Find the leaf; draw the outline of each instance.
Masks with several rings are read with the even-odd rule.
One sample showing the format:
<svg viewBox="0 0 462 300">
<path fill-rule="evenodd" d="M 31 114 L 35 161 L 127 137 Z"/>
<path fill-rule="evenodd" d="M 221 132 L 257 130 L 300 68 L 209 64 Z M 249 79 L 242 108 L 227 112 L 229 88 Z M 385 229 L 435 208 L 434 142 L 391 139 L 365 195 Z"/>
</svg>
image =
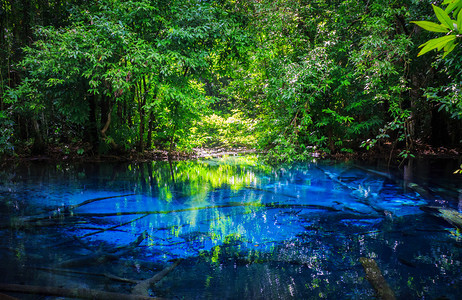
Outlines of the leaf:
<svg viewBox="0 0 462 300">
<path fill-rule="evenodd" d="M 434 32 L 440 32 L 445 33 L 449 32 L 449 29 L 445 26 L 433 22 L 427 21 L 413 21 L 410 23 L 414 23 L 419 26 L 426 30 Z"/>
<path fill-rule="evenodd" d="M 453 25 L 453 21 L 446 12 L 442 9 L 434 5 L 432 5 L 435 12 L 436 16 L 438 19 L 442 24 L 442 25 L 446 26 L 450 29 L 452 30 L 454 26 Z"/>
<path fill-rule="evenodd" d="M 448 4 L 448 5 L 445 10 L 445 12 L 449 14 L 451 11 L 455 19 L 457 15 L 461 10 L 462 8 L 462 1 L 456 0 L 446 0 L 448 1 L 444 1 L 443 4 Z"/>
<path fill-rule="evenodd" d="M 454 40 L 453 40 L 449 42 L 444 45 L 444 50 L 445 52 L 449 51 L 450 53 L 455 46 L 456 45 Z M 449 50 L 450 48 L 451 50 Z"/>
<path fill-rule="evenodd" d="M 444 48 L 444 53 L 443 58 L 445 58 L 450 52 L 454 50 L 454 49 L 457 44 L 453 41 L 449 42 Z"/>
<path fill-rule="evenodd" d="M 452 41 L 457 37 L 454 35 L 447 35 L 449 36 L 445 36 L 427 41 L 427 42 L 419 46 L 419 47 L 423 47 L 422 49 L 417 56 L 420 56 L 434 49 L 442 49 L 445 45 L 451 41 Z"/>
<path fill-rule="evenodd" d="M 462 33 L 462 10 L 460 10 L 458 15 L 457 18 L 457 24 L 458 32 L 461 33 Z"/>
<path fill-rule="evenodd" d="M 453 9 L 454 11 L 454 8 L 458 6 L 458 3 L 457 2 L 453 2 L 451 3 L 446 7 L 445 11 L 448 15 Z M 442 4 L 448 4 L 446 3 L 442 2 L 444 3 Z"/>
</svg>

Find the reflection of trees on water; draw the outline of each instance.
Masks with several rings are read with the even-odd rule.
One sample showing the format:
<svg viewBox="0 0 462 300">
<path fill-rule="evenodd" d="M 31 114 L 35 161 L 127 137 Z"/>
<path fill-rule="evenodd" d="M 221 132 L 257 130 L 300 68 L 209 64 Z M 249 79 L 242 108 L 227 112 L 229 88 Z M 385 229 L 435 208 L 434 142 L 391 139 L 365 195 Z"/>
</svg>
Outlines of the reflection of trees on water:
<svg viewBox="0 0 462 300">
<path fill-rule="evenodd" d="M 255 156 L 239 160 L 231 158 L 226 159 L 219 163 L 212 161 L 187 161 L 153 162 L 137 164 L 130 164 L 124 172 L 118 174 L 114 179 L 116 181 L 128 176 L 138 179 L 139 185 L 134 186 L 134 191 L 147 196 L 158 196 L 160 200 L 171 201 L 173 198 L 178 199 L 185 197 L 194 196 L 200 198 L 205 198 L 208 192 L 216 189 L 225 187 L 234 190 L 239 190 L 251 184 L 255 184 L 257 179 L 256 174 L 270 171 L 268 167 L 257 165 Z"/>
<path fill-rule="evenodd" d="M 63 207 L 84 202 L 90 198 L 120 195 L 126 196 L 93 202 L 77 208 L 74 215 L 55 219 L 57 226 L 20 228 L 1 231 L 8 249 L 0 248 L 0 254 L 10 259 L 6 268 L 17 271 L 15 279 L 24 280 L 31 265 L 52 264 L 87 255 L 100 249 L 107 261 L 115 248 L 128 250 L 118 261 L 129 260 L 124 270 L 106 263 L 91 267 L 94 272 L 102 273 L 109 271 L 121 277 L 144 279 L 152 275 L 147 269 L 154 264 L 159 270 L 173 263 L 168 260 L 187 259 L 177 267 L 181 272 L 174 272 L 162 281 L 163 287 L 171 287 L 172 295 L 187 295 L 192 286 L 199 287 L 197 293 L 213 294 L 232 289 L 235 294 L 244 297 L 263 289 L 266 296 L 301 297 L 312 295 L 327 299 L 339 294 L 375 296 L 359 262 L 360 257 L 374 258 L 395 294 L 401 297 L 441 296 L 437 290 L 460 291 L 455 279 L 460 277 L 461 243 L 434 219 L 419 210 L 422 200 L 414 189 L 404 189 L 420 175 L 407 169 L 404 180 L 385 177 L 347 165 L 303 165 L 273 169 L 257 163 L 254 157 L 238 158 L 229 157 L 223 160 L 211 160 L 89 165 L 58 165 L 53 168 L 37 169 L 33 167 L 1 174 L 0 196 L 3 201 L 1 208 L 3 216 L 11 213 L 31 215 L 47 213 L 46 208 Z M 146 229 L 144 241 L 135 247 L 125 247 L 134 243 Z M 42 250 L 55 244 L 53 254 Z M 15 200 L 20 202 L 20 209 L 13 208 Z M 245 287 L 247 292 L 240 292 L 239 287 Z M 106 230 L 97 234 L 96 228 Z M 81 237 L 79 243 L 73 236 Z M 224 282 L 234 282 L 225 287 Z"/>
</svg>

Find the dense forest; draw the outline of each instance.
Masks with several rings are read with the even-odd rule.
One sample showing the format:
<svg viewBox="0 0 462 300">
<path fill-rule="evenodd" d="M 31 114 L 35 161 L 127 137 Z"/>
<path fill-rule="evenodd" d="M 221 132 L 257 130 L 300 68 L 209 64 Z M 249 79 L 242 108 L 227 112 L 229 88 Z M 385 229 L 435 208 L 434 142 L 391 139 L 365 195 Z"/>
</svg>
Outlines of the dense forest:
<svg viewBox="0 0 462 300">
<path fill-rule="evenodd" d="M 134 151 L 142 153 L 156 149 L 187 152 L 200 147 L 242 147 L 262 149 L 275 160 L 305 159 L 314 151 L 331 154 L 375 150 L 393 154 L 401 158 L 412 156 L 424 147 L 456 148 L 461 146 L 462 132 L 462 46 L 458 45 L 462 30 L 462 1 L 384 0 L 353 1 L 349 0 L 244 0 L 149 0 L 131 1 L 109 0 L 0 0 L 0 156 L 47 154 L 51 146 L 65 154 L 81 155 L 118 154 Z"/>
</svg>

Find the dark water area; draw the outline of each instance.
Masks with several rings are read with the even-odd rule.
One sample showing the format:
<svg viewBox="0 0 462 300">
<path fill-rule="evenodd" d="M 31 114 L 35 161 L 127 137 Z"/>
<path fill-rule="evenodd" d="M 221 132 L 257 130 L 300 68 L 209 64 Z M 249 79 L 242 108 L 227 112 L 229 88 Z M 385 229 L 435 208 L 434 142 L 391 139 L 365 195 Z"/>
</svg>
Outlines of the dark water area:
<svg viewBox="0 0 462 300">
<path fill-rule="evenodd" d="M 4 290 L 13 283 L 25 286 L 60 287 L 66 290 L 89 289 L 124 294 L 138 294 L 137 282 L 147 279 L 170 267 L 170 271 L 147 290 L 150 296 L 172 299 L 373 299 L 385 291 L 391 291 L 397 299 L 462 299 L 462 236 L 456 224 L 452 224 L 427 207 L 445 208 L 456 214 L 462 210 L 462 175 L 453 174 L 460 162 L 448 160 L 413 161 L 398 168 L 388 168 L 382 163 L 338 163 L 322 161 L 272 167 L 260 163 L 255 156 L 172 162 L 77 164 L 34 164 L 11 166 L 0 171 L 0 292 L 21 299 L 63 299 L 57 295 L 19 293 Z M 376 268 L 366 270 L 362 263 L 365 257 L 376 264 Z M 381 273 L 371 279 L 371 272 Z"/>
</svg>

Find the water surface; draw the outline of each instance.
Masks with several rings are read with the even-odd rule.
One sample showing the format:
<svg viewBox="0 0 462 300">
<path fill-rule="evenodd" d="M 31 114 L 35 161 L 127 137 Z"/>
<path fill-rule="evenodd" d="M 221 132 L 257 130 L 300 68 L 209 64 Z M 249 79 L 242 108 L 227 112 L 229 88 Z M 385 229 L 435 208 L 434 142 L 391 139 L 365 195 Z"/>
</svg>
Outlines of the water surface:
<svg viewBox="0 0 462 300">
<path fill-rule="evenodd" d="M 361 256 L 374 259 L 397 299 L 460 299 L 462 272 L 461 265 L 462 245 L 460 233 L 442 219 L 423 211 L 422 207 L 435 206 L 459 209 L 460 177 L 452 174 L 457 165 L 438 162 L 414 162 L 398 169 L 351 163 L 314 162 L 275 167 L 263 165 L 253 156 L 192 161 L 139 163 L 135 164 L 108 163 L 102 164 L 33 164 L 8 168 L 0 172 L 0 214 L 1 218 L 0 283 L 63 287 L 70 289 L 83 288 L 130 294 L 135 284 L 115 279 L 145 280 L 181 259 L 181 263 L 149 291 L 152 296 L 181 299 L 370 299 L 377 295 L 360 262 Z M 43 299 L 44 296 L 13 294 L 20 299 Z"/>
</svg>

